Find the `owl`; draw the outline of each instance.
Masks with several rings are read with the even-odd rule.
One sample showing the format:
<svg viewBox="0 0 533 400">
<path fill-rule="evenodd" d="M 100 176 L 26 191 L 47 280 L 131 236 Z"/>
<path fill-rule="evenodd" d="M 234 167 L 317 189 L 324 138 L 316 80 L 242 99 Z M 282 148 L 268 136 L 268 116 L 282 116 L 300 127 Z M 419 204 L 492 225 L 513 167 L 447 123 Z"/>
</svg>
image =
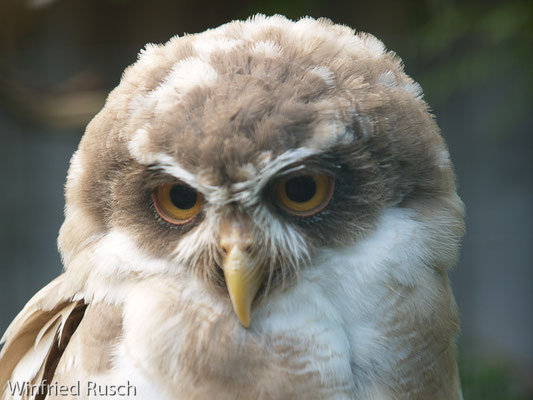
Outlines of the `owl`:
<svg viewBox="0 0 533 400">
<path fill-rule="evenodd" d="M 58 240 L 65 271 L 31 299 L 5 332 L 0 360 L 0 384 L 5 398 L 43 398 L 228 399 L 268 399 L 449 400 L 462 398 L 455 355 L 459 316 L 446 273 L 456 261 L 463 230 L 463 205 L 456 192 L 455 177 L 446 145 L 422 95 L 421 87 L 404 73 L 401 59 L 374 37 L 322 19 L 304 18 L 294 22 L 281 16 L 256 16 L 197 34 L 174 37 L 163 45 L 148 44 L 132 66 L 128 67 L 100 113 L 90 122 L 70 165 L 66 187 L 65 219 Z"/>
</svg>

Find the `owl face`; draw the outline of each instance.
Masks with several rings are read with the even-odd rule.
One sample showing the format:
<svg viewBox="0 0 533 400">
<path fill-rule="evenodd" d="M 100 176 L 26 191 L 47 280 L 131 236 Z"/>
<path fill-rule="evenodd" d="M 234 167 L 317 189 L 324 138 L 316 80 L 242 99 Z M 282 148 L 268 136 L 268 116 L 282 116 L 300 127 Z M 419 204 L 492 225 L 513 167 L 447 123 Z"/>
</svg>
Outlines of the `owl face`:
<svg viewBox="0 0 533 400">
<path fill-rule="evenodd" d="M 322 251 L 343 251 L 374 232 L 381 213 L 392 207 L 416 209 L 421 217 L 436 209 L 459 222 L 458 206 L 443 199 L 455 194 L 454 178 L 447 151 L 417 85 L 403 73 L 400 59 L 387 51 L 377 39 L 325 21 L 305 19 L 293 23 L 281 17 L 258 18 L 245 22 L 234 22 L 200 34 L 171 39 L 165 46 L 148 45 L 134 65 L 126 70 L 120 85 L 110 94 L 105 107 L 90 124 L 71 165 L 67 186 L 66 220 L 60 235 L 60 247 L 68 270 L 75 270 L 91 289 L 91 279 L 106 277 L 115 285 L 155 273 L 200 280 L 222 301 L 230 301 L 242 325 L 248 326 L 254 302 L 267 301 L 270 293 L 290 287 Z"/>
</svg>

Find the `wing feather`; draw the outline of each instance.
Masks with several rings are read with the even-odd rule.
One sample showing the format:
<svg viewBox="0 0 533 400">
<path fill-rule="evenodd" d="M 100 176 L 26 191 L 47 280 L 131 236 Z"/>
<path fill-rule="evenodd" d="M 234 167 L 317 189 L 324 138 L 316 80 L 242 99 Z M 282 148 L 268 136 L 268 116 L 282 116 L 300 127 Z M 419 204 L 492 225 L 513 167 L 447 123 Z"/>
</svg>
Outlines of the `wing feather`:
<svg viewBox="0 0 533 400">
<path fill-rule="evenodd" d="M 64 275 L 61 275 L 40 291 L 33 297 L 15 319 L 6 331 L 1 341 L 4 345 L 0 355 L 0 393 L 4 394 L 4 400 L 12 397 L 8 390 L 8 380 L 19 383 L 27 382 L 32 385 L 38 385 L 44 380 L 50 382 L 58 362 L 72 335 L 81 321 L 87 306 L 83 300 L 72 300 L 74 293 L 63 290 Z M 40 399 L 39 395 L 35 393 L 32 395 L 23 394 L 22 399 Z"/>
</svg>

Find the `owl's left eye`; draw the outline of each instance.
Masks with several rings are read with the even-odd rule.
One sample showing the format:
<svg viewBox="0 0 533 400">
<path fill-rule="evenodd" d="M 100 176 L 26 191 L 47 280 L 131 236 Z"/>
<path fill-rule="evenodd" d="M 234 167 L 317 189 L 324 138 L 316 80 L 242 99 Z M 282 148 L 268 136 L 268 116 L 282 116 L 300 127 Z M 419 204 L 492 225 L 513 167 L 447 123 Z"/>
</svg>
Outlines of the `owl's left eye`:
<svg viewBox="0 0 533 400">
<path fill-rule="evenodd" d="M 176 225 L 183 225 L 191 222 L 200 210 L 203 202 L 203 198 L 200 193 L 188 186 L 183 184 L 167 184 L 159 186 L 153 190 L 152 195 L 155 208 L 161 218 L 170 223 Z"/>
<path fill-rule="evenodd" d="M 307 175 L 299 175 L 291 176 L 281 179 L 274 187 L 274 197 L 275 201 L 280 208 L 286 212 L 293 215 L 304 217 L 312 216 L 323 210 L 329 203 L 333 195 L 334 179 L 328 175 L 318 174 L 311 174 Z"/>
</svg>

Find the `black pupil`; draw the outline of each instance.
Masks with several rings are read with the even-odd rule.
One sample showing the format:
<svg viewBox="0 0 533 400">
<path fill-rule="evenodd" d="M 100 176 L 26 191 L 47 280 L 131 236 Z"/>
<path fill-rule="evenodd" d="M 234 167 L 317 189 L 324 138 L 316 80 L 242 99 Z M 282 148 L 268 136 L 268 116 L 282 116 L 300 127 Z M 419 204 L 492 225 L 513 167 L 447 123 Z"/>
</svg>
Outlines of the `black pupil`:
<svg viewBox="0 0 533 400">
<path fill-rule="evenodd" d="M 189 187 L 182 185 L 174 185 L 170 191 L 170 197 L 173 204 L 178 208 L 184 210 L 190 209 L 196 205 L 197 199 L 197 194 L 195 190 Z"/>
<path fill-rule="evenodd" d="M 286 182 L 285 187 L 286 194 L 289 199 L 294 202 L 301 203 L 306 202 L 312 199 L 316 192 L 316 184 L 314 179 L 311 176 L 305 175 L 288 179 Z"/>
</svg>

